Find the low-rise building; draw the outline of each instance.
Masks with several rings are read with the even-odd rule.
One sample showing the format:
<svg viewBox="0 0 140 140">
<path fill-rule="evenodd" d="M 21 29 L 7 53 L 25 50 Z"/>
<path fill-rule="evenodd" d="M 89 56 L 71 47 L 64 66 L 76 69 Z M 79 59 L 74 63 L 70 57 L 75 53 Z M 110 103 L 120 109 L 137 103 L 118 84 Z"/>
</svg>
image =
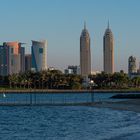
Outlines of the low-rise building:
<svg viewBox="0 0 140 140">
<path fill-rule="evenodd" d="M 80 67 L 79 66 L 75 66 L 71 65 L 72 66 L 69 65 L 67 69 L 64 70 L 64 73 L 67 74 L 73 74 L 80 75 Z"/>
</svg>

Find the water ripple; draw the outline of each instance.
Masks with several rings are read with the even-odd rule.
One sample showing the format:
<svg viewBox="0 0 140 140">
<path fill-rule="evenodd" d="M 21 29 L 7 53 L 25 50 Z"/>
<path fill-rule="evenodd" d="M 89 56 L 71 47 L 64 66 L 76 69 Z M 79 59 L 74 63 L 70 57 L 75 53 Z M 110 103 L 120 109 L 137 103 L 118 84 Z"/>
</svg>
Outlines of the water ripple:
<svg viewBox="0 0 140 140">
<path fill-rule="evenodd" d="M 88 107 L 58 107 L 60 106 L 54 107 L 43 106 L 37 107 L 0 107 L 0 140 L 20 140 L 18 139 L 25 140 L 81 140 L 105 140 L 112 139 L 112 140 L 124 138 L 129 139 L 132 135 L 134 139 L 140 132 L 140 128 L 138 123 L 140 120 L 140 114 L 132 112 L 126 111 L 120 111 L 108 109 Z"/>
</svg>

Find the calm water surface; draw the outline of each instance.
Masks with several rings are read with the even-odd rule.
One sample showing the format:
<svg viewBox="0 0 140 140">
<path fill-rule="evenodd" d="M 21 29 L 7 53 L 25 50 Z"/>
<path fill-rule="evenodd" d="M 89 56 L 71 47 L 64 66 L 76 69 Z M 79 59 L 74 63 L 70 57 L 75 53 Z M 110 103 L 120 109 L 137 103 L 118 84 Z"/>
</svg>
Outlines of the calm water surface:
<svg viewBox="0 0 140 140">
<path fill-rule="evenodd" d="M 1 95 L 0 93 L 0 103 L 11 103 L 20 104 L 18 103 L 29 104 L 31 100 L 32 97 L 32 103 L 34 104 L 38 103 L 38 104 L 42 103 L 40 104 L 50 103 L 48 104 L 61 103 L 82 103 L 91 102 L 92 98 L 91 95 L 92 97 L 91 93 L 80 93 L 82 94 L 76 93 L 66 93 L 60 94 L 56 93 L 48 94 L 36 93 L 38 94 L 32 94 L 32 95 L 28 93 L 23 94 L 11 93 L 7 94 L 5 94 L 4 98 L 2 93 Z M 119 101 L 114 99 L 113 100 L 108 97 L 110 97 L 116 94 L 114 93 L 94 93 L 93 100 L 96 101 Z"/>
<path fill-rule="evenodd" d="M 74 106 L 65 107 L 59 106 L 36 106 L 8 107 L 0 107 L 0 140 L 119 140 L 138 140 L 140 136 L 140 114 L 132 112 L 126 111 L 120 111 L 108 109 L 90 107 Z"/>
</svg>

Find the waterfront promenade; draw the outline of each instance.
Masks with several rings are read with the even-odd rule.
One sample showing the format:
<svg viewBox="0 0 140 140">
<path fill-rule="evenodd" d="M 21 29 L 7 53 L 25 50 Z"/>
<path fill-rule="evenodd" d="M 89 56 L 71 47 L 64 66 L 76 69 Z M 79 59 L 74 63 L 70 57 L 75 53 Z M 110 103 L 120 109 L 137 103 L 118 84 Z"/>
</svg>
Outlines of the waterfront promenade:
<svg viewBox="0 0 140 140">
<path fill-rule="evenodd" d="M 43 94 L 47 93 L 51 93 L 49 94 L 54 93 L 90 93 L 95 91 L 93 90 L 59 90 L 51 89 L 53 90 L 49 89 L 50 90 L 46 89 L 2 89 L 1 91 L 0 89 L 0 94 L 3 93 L 45 93 Z"/>
<path fill-rule="evenodd" d="M 50 93 L 48 94 L 55 93 L 140 93 L 140 88 L 139 90 L 137 89 L 132 90 L 126 89 L 99 89 L 83 90 L 68 90 L 62 89 L 64 90 L 47 89 L 0 89 L 0 94 L 7 93 L 40 93 L 44 94 L 48 93 L 46 94 Z"/>
</svg>

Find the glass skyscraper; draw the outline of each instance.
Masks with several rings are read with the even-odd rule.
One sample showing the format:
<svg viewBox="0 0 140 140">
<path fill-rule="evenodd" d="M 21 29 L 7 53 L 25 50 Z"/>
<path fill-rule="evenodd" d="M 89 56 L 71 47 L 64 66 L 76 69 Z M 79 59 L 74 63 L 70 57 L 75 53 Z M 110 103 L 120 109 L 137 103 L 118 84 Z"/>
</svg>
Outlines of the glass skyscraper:
<svg viewBox="0 0 140 140">
<path fill-rule="evenodd" d="M 32 54 L 31 58 L 32 56 L 32 70 L 37 71 L 37 72 L 43 70 L 47 70 L 47 41 L 32 41 L 32 46 L 31 48 Z"/>
</svg>

